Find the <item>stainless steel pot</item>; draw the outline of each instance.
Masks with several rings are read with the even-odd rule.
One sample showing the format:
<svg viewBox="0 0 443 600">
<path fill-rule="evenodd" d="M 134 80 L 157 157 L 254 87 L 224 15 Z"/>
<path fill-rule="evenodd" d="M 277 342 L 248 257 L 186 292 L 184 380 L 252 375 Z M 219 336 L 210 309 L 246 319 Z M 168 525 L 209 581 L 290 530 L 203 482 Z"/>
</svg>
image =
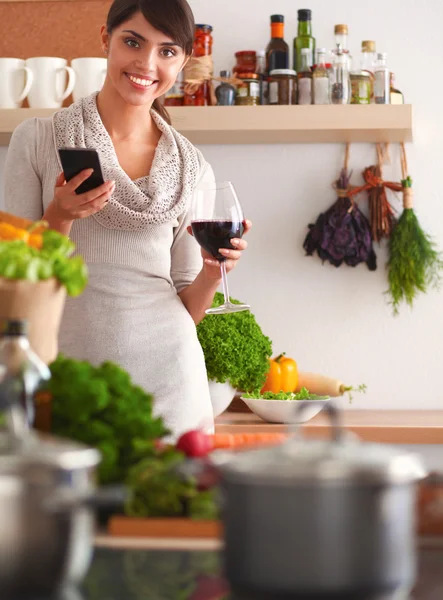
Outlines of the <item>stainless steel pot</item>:
<svg viewBox="0 0 443 600">
<path fill-rule="evenodd" d="M 326 408 L 333 422 L 333 436 L 331 441 L 304 441 L 300 435 L 280 447 L 246 452 L 228 460 L 220 460 L 223 517 L 225 529 L 225 552 L 226 574 L 235 592 L 243 597 L 260 598 L 262 594 L 272 598 L 336 598 L 341 600 L 378 597 L 398 591 L 409 592 L 415 578 L 415 482 L 426 475 L 420 459 L 386 446 L 362 443 L 347 436 L 339 425 L 339 414 L 331 403 Z"/>
<path fill-rule="evenodd" d="M 0 597 L 8 599 L 29 594 L 49 594 L 62 585 L 79 583 L 86 572 L 90 562 L 93 548 L 94 520 L 92 505 L 96 500 L 95 469 L 101 457 L 97 451 L 80 445 L 50 437 L 35 436 L 31 433 L 21 440 L 14 439 L 4 432 L 0 437 Z"/>
</svg>

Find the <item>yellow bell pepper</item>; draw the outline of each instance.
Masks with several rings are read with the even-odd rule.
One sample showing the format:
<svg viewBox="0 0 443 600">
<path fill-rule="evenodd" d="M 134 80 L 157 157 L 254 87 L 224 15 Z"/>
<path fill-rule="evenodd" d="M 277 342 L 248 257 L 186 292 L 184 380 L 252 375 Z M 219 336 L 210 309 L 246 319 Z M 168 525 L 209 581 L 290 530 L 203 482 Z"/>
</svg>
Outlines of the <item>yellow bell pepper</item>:
<svg viewBox="0 0 443 600">
<path fill-rule="evenodd" d="M 8 223 L 0 222 L 0 240 L 6 241 L 21 240 L 27 243 L 29 238 L 29 233 L 25 230 L 14 226 Z"/>
<path fill-rule="evenodd" d="M 296 361 L 288 357 L 287 358 L 284 353 L 273 359 L 270 360 L 270 367 L 265 384 L 261 391 L 263 393 L 268 391 L 274 393 L 278 393 L 282 391 L 286 393 L 295 391 L 298 383 L 298 369 Z"/>
</svg>

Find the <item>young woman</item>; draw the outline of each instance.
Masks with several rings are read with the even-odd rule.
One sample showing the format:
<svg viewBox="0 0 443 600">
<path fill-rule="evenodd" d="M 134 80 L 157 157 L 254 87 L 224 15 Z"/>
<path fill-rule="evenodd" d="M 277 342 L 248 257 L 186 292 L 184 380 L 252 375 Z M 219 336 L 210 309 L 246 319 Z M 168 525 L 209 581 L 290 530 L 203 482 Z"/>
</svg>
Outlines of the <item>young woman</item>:
<svg viewBox="0 0 443 600">
<path fill-rule="evenodd" d="M 102 47 L 108 59 L 108 70 L 103 89 L 46 119 L 30 119 L 19 126 L 12 137 L 6 161 L 6 207 L 9 212 L 34 220 L 44 218 L 52 227 L 71 237 L 88 265 L 90 274 L 88 287 L 80 298 L 68 300 L 61 328 L 60 351 L 69 356 L 97 364 L 105 360 L 115 361 L 130 372 L 135 382 L 154 395 L 157 414 L 161 414 L 175 435 L 196 427 L 213 428 L 213 418 L 203 354 L 197 338 L 195 325 L 203 318 L 220 283 L 219 263 L 200 250 L 189 232 L 193 196 L 198 189 L 214 182 L 213 172 L 196 148 L 169 125 L 167 115 L 158 100 L 173 84 L 192 53 L 194 33 L 194 19 L 187 0 L 114 0 L 101 33 Z M 106 182 L 92 191 L 77 195 L 75 189 L 92 174 L 85 170 L 67 184 L 62 173 L 57 150 L 63 147 L 95 148 L 99 153 Z M 227 270 L 233 269 L 247 243 L 239 239 L 231 241 L 235 249 L 220 251 L 227 258 Z"/>
</svg>

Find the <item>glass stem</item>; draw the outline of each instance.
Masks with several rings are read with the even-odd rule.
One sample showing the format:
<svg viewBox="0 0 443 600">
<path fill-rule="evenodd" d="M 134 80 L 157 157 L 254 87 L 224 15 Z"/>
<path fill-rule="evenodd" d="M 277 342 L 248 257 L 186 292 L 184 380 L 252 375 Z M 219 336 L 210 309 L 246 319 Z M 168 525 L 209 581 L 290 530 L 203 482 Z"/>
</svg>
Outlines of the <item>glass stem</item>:
<svg viewBox="0 0 443 600">
<path fill-rule="evenodd" d="M 220 267 L 222 279 L 222 285 L 224 296 L 224 300 L 225 304 L 230 304 L 228 285 L 227 278 L 226 265 L 226 261 L 224 260 L 225 261 L 220 261 Z"/>
</svg>

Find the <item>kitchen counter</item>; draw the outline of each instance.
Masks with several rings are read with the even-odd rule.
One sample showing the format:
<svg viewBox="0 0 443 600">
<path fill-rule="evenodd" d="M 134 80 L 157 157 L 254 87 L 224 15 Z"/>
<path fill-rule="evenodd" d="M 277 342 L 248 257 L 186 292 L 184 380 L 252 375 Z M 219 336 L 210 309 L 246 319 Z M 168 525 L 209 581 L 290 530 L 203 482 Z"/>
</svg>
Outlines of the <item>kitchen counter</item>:
<svg viewBox="0 0 443 600">
<path fill-rule="evenodd" d="M 129 541 L 119 547 L 97 547 L 92 566 L 81 591 L 68 590 L 58 596 L 57 600 L 244 600 L 230 594 L 228 585 L 221 573 L 221 556 L 217 549 L 196 550 L 184 549 L 157 549 L 138 547 L 132 547 Z M 419 577 L 413 594 L 410 600 L 440 600 L 443 596 L 443 579 L 441 575 L 441 566 L 443 562 L 443 545 L 421 547 L 419 557 Z M 36 598 L 32 600 L 50 600 L 45 598 Z M 396 600 L 407 600 L 396 596 Z M 277 600 L 274 596 L 268 600 Z M 257 600 L 251 597 L 246 600 Z"/>
<path fill-rule="evenodd" d="M 397 444 L 443 444 L 443 410 L 439 411 L 349 410 L 343 410 L 342 417 L 345 428 L 359 436 L 362 440 L 382 443 Z M 253 432 L 288 432 L 288 425 L 267 423 L 252 413 L 233 413 L 227 412 L 216 419 L 216 431 L 220 433 Z M 321 413 L 303 426 L 303 432 L 308 437 L 327 437 L 329 428 L 328 417 Z"/>
</svg>

